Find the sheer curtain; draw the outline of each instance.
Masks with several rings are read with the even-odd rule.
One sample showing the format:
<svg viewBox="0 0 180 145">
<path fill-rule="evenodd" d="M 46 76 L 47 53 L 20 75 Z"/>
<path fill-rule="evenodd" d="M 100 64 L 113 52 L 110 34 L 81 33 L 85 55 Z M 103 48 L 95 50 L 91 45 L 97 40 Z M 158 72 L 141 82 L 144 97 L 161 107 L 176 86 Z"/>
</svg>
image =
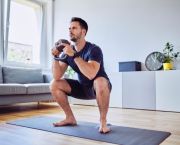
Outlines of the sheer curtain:
<svg viewBox="0 0 180 145">
<path fill-rule="evenodd" d="M 3 1 L 0 1 L 0 65 L 4 64 L 3 63 Z"/>
</svg>

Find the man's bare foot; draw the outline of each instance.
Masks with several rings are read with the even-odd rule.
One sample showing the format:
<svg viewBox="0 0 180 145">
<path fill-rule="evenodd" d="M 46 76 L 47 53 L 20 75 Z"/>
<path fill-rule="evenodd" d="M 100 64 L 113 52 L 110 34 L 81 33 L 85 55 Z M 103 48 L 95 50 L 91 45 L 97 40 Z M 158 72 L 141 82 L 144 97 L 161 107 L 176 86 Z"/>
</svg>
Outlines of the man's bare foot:
<svg viewBox="0 0 180 145">
<path fill-rule="evenodd" d="M 111 131 L 110 127 L 108 127 L 106 123 L 102 124 L 101 122 L 99 129 L 100 134 L 101 133 L 105 133 L 103 134 L 110 132 Z"/>
<path fill-rule="evenodd" d="M 77 123 L 75 119 L 65 119 L 65 120 L 58 122 L 52 124 L 56 127 L 65 126 L 73 126 L 77 125 Z"/>
</svg>

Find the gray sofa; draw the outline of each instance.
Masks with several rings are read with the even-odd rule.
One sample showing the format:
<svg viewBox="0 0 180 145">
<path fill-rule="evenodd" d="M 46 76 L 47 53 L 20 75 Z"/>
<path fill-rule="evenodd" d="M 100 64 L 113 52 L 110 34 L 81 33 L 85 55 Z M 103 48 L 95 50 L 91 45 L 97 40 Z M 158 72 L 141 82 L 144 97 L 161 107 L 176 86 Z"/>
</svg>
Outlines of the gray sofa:
<svg viewBox="0 0 180 145">
<path fill-rule="evenodd" d="M 0 66 L 0 105 L 7 105 L 11 104 L 18 103 L 35 102 L 52 100 L 52 97 L 50 93 L 49 84 L 52 78 L 51 75 L 45 74 L 43 74 L 41 69 L 31 69 L 7 67 L 8 66 L 4 67 Z"/>
</svg>

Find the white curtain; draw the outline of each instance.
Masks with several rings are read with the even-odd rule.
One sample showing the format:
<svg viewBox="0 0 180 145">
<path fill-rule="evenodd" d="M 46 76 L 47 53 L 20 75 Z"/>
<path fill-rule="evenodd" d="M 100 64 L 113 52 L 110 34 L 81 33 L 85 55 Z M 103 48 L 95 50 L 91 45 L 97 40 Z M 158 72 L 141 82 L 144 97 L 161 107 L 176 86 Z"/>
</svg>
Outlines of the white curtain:
<svg viewBox="0 0 180 145">
<path fill-rule="evenodd" d="M 6 46 L 7 48 L 7 43 L 4 43 L 7 41 L 5 41 L 8 36 L 9 20 L 8 22 L 9 18 L 9 14 L 10 4 L 10 0 L 0 0 L 0 65 L 3 65 L 4 64 L 4 60 L 6 59 L 4 59 L 6 54 L 5 51 Z"/>
<path fill-rule="evenodd" d="M 3 63 L 3 1 L 1 0 L 0 3 L 0 65 L 4 64 Z"/>
</svg>

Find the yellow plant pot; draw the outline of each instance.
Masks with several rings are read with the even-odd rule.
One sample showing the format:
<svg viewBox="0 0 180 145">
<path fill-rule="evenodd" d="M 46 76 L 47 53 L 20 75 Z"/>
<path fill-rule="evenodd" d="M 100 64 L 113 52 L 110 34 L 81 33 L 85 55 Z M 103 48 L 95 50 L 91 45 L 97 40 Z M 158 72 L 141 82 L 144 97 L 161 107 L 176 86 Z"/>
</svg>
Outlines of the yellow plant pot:
<svg viewBox="0 0 180 145">
<path fill-rule="evenodd" d="M 171 63 L 163 63 L 163 69 L 166 70 L 172 70 L 173 68 L 173 64 Z"/>
</svg>

